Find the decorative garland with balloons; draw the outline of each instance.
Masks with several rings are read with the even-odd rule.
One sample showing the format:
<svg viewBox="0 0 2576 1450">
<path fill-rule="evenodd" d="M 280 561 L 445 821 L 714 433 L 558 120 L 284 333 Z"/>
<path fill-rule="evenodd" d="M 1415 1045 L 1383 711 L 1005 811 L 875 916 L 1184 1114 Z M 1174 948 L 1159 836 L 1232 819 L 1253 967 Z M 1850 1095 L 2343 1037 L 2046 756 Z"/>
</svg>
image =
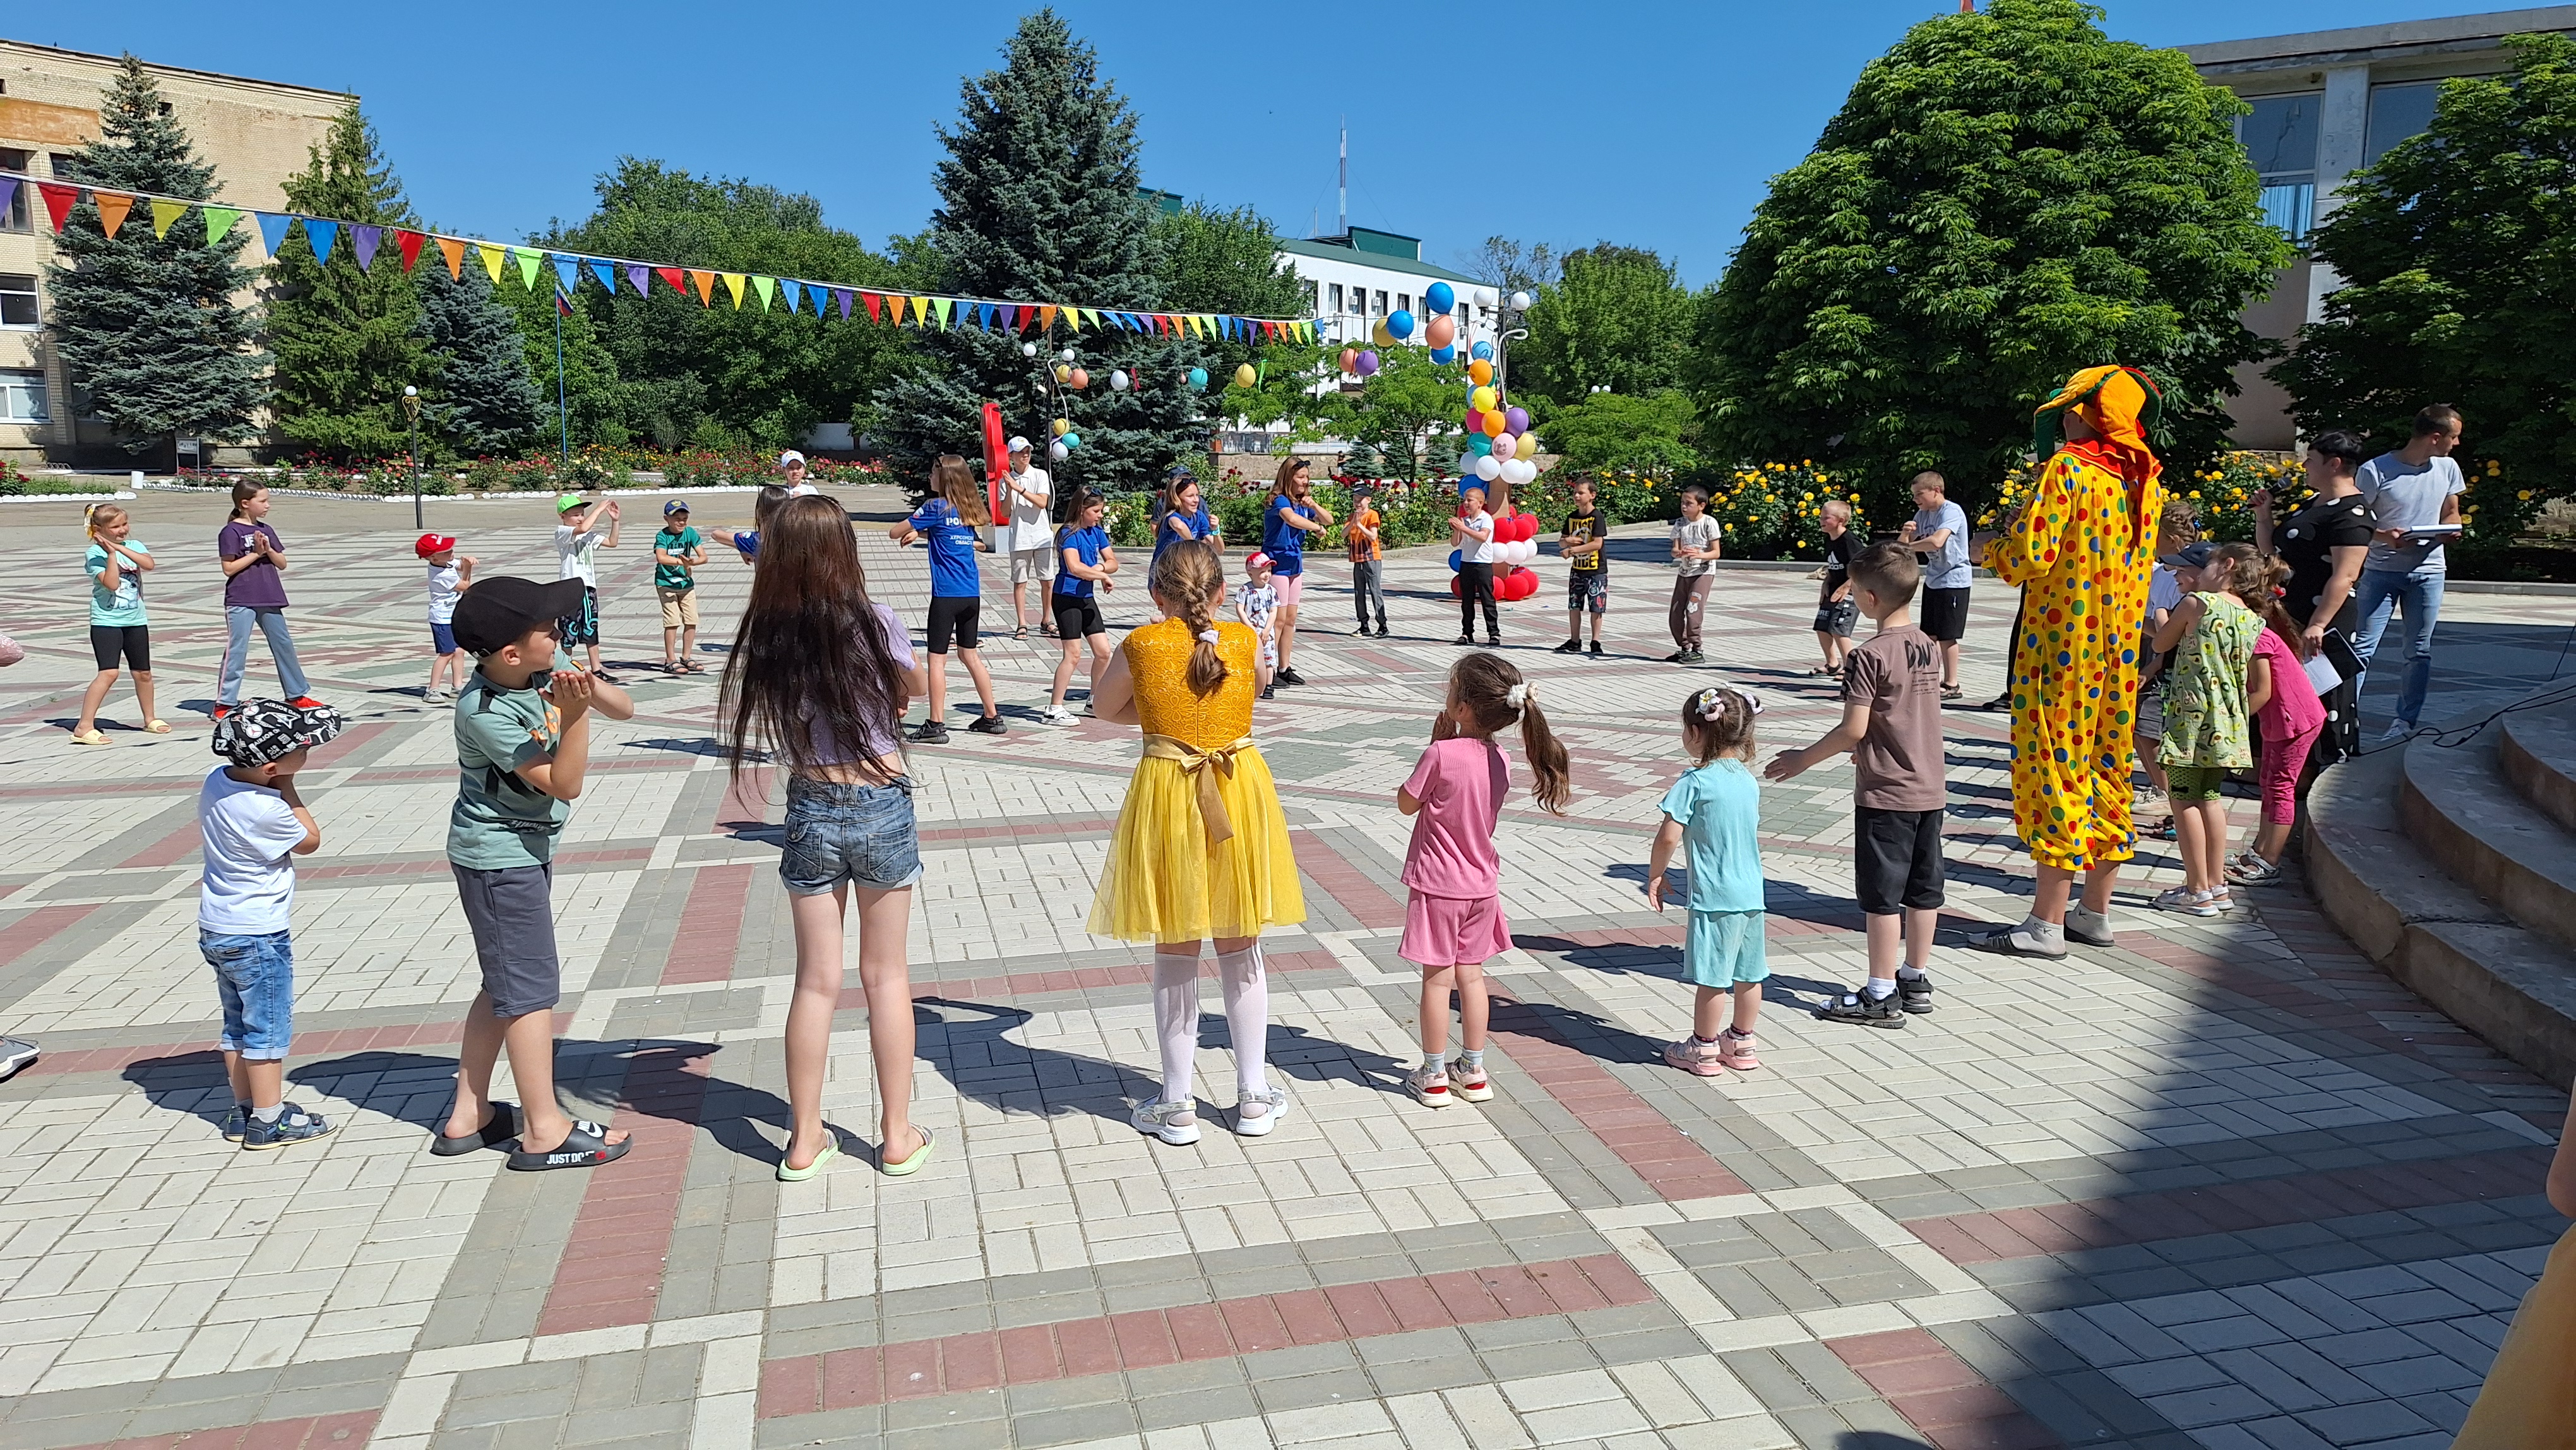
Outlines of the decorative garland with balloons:
<svg viewBox="0 0 2576 1450">
<path fill-rule="evenodd" d="M 1047 455 L 1052 464 L 1064 465 L 1083 443 L 1071 420 L 1068 393 L 1084 392 L 1091 385 L 1091 375 L 1080 363 L 1077 348 L 1068 345 L 1055 353 L 1040 370 L 1037 387 L 1051 417 Z M 1145 386 L 1145 376 L 1141 370 L 1112 369 L 1107 382 L 1113 392 L 1124 393 Z M 1182 385 L 1192 394 L 1204 393 L 1211 379 L 1205 367 L 1191 366 L 1181 376 Z M 1261 373 L 1250 363 L 1239 364 L 1230 378 L 1234 387 L 1248 390 L 1259 384 Z M 1021 355 L 1035 363 L 1042 355 L 1038 342 L 1022 342 Z"/>
</svg>

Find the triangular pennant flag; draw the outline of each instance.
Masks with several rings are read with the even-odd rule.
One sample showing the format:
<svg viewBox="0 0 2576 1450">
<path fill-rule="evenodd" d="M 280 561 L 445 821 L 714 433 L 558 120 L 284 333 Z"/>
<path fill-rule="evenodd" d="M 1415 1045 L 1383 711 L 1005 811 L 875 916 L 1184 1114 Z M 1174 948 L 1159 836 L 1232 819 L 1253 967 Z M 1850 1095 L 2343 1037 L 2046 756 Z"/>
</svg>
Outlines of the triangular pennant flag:
<svg viewBox="0 0 2576 1450">
<path fill-rule="evenodd" d="M 656 267 L 654 271 L 672 291 L 681 293 L 685 296 L 687 290 L 686 275 L 682 268 L 671 267 Z"/>
<path fill-rule="evenodd" d="M 843 321 L 850 320 L 853 292 L 849 289 L 835 288 L 832 293 L 833 300 Z"/>
<path fill-rule="evenodd" d="M 569 293 L 576 289 L 579 278 L 579 263 L 577 259 L 558 254 L 549 254 L 563 291 Z"/>
<path fill-rule="evenodd" d="M 50 219 L 52 231 L 61 232 L 69 214 L 79 197 L 79 187 L 39 181 L 37 188 L 44 201 Z"/>
<path fill-rule="evenodd" d="M 1044 304 L 1037 307 L 1039 331 L 1043 332 L 1052 330 L 1058 310 L 1056 305 Z"/>
<path fill-rule="evenodd" d="M 690 282 L 700 297 L 702 308 L 711 305 L 712 290 L 715 280 L 715 273 L 691 268 L 687 273 Z"/>
<path fill-rule="evenodd" d="M 111 238 L 116 235 L 137 199 L 132 195 L 93 190 L 92 199 L 98 210 L 103 234 Z"/>
<path fill-rule="evenodd" d="M 439 236 L 436 241 L 453 279 L 461 279 L 461 269 L 466 243 L 460 239 Z"/>
<path fill-rule="evenodd" d="M 796 313 L 802 311 L 804 290 L 801 283 L 793 279 L 778 279 L 777 285 L 786 299 L 787 308 L 790 313 Z"/>
<path fill-rule="evenodd" d="M 943 331 L 950 325 L 951 308 L 955 305 L 952 299 L 944 298 L 936 298 L 931 302 Z"/>
<path fill-rule="evenodd" d="M 750 278 L 751 285 L 760 297 L 764 311 L 771 310 L 777 289 L 776 278 L 756 275 Z"/>
<path fill-rule="evenodd" d="M 351 230 L 351 242 L 361 270 L 371 269 L 373 258 L 378 249 L 383 229 L 379 226 L 353 224 Z"/>
<path fill-rule="evenodd" d="M 414 268 L 426 240 L 425 234 L 409 229 L 396 229 L 395 241 L 404 271 L 408 273 Z"/>
<path fill-rule="evenodd" d="M 731 273 L 719 273 L 718 275 L 725 285 L 731 297 L 734 307 L 738 309 L 742 304 L 747 278 L 745 274 Z"/>
<path fill-rule="evenodd" d="M 616 270 L 612 263 L 599 259 L 589 259 L 589 267 L 609 294 L 613 297 L 617 291 L 616 278 Z"/>
<path fill-rule="evenodd" d="M 515 248 L 510 250 L 510 258 L 515 264 L 523 287 L 532 294 L 536 290 L 538 273 L 543 261 L 543 253 L 523 248 Z"/>
<path fill-rule="evenodd" d="M 494 244 L 477 242 L 475 246 L 480 259 L 492 282 L 498 284 L 502 278 L 502 269 L 509 254 L 507 249 Z M 527 277 L 527 284 L 533 290 L 533 275 L 523 259 L 522 270 Z"/>
<path fill-rule="evenodd" d="M 871 292 L 861 292 L 860 296 L 871 323 L 882 321 L 881 313 L 882 294 Z M 849 311 L 849 293 L 845 291 L 838 294 L 845 320 Z"/>
<path fill-rule="evenodd" d="M 207 242 L 209 246 L 219 245 L 227 239 L 243 214 L 240 209 L 207 205 L 203 210 L 207 232 Z M 0 194 L 0 212 L 7 209 L 5 194 Z"/>
<path fill-rule="evenodd" d="M 313 251 L 317 264 L 326 264 L 338 236 L 339 222 L 305 217 L 303 221 L 307 240 Z M 156 202 L 156 214 L 160 205 Z"/>
<path fill-rule="evenodd" d="M 190 207 L 191 203 L 180 201 L 155 199 L 151 204 L 156 237 L 166 237 L 170 227 L 178 221 Z"/>
<path fill-rule="evenodd" d="M 978 303 L 975 308 L 977 325 L 979 329 L 989 331 L 995 309 L 992 304 Z"/>
<path fill-rule="evenodd" d="M 927 325 L 931 313 L 932 301 L 928 296 L 914 296 L 909 299 L 911 306 L 912 321 L 916 327 Z"/>
<path fill-rule="evenodd" d="M 262 237 L 264 249 L 271 258 L 276 257 L 285 241 L 293 218 L 283 214 L 255 211 L 254 216 Z"/>
<path fill-rule="evenodd" d="M 625 270 L 626 279 L 639 296 L 648 295 L 652 270 L 647 264 L 629 264 Z"/>
</svg>

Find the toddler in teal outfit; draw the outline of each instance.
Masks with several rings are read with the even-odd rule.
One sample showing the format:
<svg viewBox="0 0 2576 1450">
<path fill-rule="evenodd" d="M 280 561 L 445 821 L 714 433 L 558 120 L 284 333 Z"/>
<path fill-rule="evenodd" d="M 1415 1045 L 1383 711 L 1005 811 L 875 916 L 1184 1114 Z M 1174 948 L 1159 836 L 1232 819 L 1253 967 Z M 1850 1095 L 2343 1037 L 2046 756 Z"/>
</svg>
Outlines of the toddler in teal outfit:
<svg viewBox="0 0 2576 1450">
<path fill-rule="evenodd" d="M 1688 927 L 1684 953 L 1685 974 L 1697 986 L 1693 1033 L 1664 1050 L 1668 1065 L 1702 1076 L 1759 1067 L 1754 1033 L 1767 969 L 1763 874 L 1758 848 L 1759 788 L 1747 763 L 1755 753 L 1754 718 L 1762 707 L 1749 692 L 1721 684 L 1694 692 L 1681 709 L 1684 745 L 1696 759 L 1660 802 L 1664 818 L 1652 845 L 1647 894 L 1659 912 L 1671 895 L 1665 874 L 1676 848 L 1686 847 Z M 1733 1021 L 1722 1026 L 1731 1000 Z"/>
</svg>

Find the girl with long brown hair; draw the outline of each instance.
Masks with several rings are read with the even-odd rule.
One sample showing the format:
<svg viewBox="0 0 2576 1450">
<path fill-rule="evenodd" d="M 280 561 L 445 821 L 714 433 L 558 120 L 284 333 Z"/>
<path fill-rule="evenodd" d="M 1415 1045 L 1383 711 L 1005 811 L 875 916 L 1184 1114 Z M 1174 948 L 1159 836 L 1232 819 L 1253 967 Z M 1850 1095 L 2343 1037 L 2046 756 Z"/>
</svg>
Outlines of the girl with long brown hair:
<svg viewBox="0 0 2576 1450">
<path fill-rule="evenodd" d="M 1405 1082 L 1425 1105 L 1444 1106 L 1455 1097 L 1481 1103 L 1493 1095 L 1482 1061 L 1490 1009 L 1483 963 L 1512 944 L 1499 898 L 1500 866 L 1494 839 L 1502 803 L 1510 788 L 1510 760 L 1492 737 L 1516 723 L 1534 778 L 1534 796 L 1543 810 L 1562 815 L 1571 790 L 1568 751 L 1549 729 L 1533 689 L 1514 666 L 1497 655 L 1478 651 L 1459 658 L 1450 674 L 1446 703 L 1433 724 L 1432 741 L 1397 794 L 1397 808 L 1415 822 L 1401 879 L 1410 890 L 1399 954 L 1424 970 L 1418 1015 L 1425 1062 Z M 1452 990 L 1458 999 L 1462 1049 L 1452 1072 L 1445 1055 Z"/>
<path fill-rule="evenodd" d="M 1130 1120 L 1137 1129 L 1176 1145 L 1197 1141 L 1194 1087 L 1200 941 L 1213 942 L 1237 1070 L 1236 1133 L 1268 1135 L 1293 1104 L 1266 1076 L 1267 985 L 1259 938 L 1264 928 L 1305 920 L 1301 889 L 1273 777 L 1250 733 L 1256 694 L 1267 681 L 1257 637 L 1250 627 L 1213 618 L 1224 584 L 1221 559 L 1213 547 L 1173 547 L 1153 562 L 1149 591 L 1164 617 L 1127 635 L 1094 686 L 1095 715 L 1142 728 L 1144 748 L 1129 785 L 1087 926 L 1092 934 L 1155 943 L 1153 1002 L 1161 1048 L 1162 1088 L 1155 1101 L 1138 1106 Z"/>
<path fill-rule="evenodd" d="M 1313 498 L 1308 462 L 1293 458 L 1281 462 L 1275 475 L 1273 495 L 1265 506 L 1263 551 L 1272 558 L 1273 586 L 1281 603 L 1273 625 L 1278 659 L 1275 681 L 1281 685 L 1296 686 L 1306 682 L 1292 667 L 1293 637 L 1302 597 L 1303 551 L 1308 534 L 1319 534 L 1335 520 L 1329 508 Z"/>
<path fill-rule="evenodd" d="M 787 499 L 767 521 L 749 596 L 720 681 L 718 718 L 727 730 L 731 772 L 764 753 L 790 776 L 781 875 L 789 896 L 798 959 L 784 1042 L 791 1126 L 776 1176 L 802 1182 L 839 1152 L 839 1138 L 821 1115 L 831 1028 L 843 984 L 844 913 L 855 891 L 861 940 L 859 956 L 879 1105 L 878 1167 L 892 1176 L 913 1174 L 928 1160 L 933 1139 L 908 1119 L 915 1040 L 906 956 L 907 917 L 920 871 L 913 802 L 898 732 L 905 705 L 924 683 L 906 631 L 889 607 L 871 602 L 845 510 L 832 497 L 812 495 Z"/>
<path fill-rule="evenodd" d="M 987 548 L 980 531 L 992 522 L 982 491 L 962 457 L 951 455 L 938 459 L 931 473 L 932 495 L 905 521 L 888 532 L 898 546 L 925 540 L 931 556 L 932 597 L 926 631 L 929 714 L 910 737 L 915 743 L 945 744 L 946 668 L 952 641 L 963 658 L 981 706 L 981 714 L 968 728 L 978 734 L 1004 735 L 991 680 L 977 650 L 981 584 L 976 551 Z"/>
</svg>

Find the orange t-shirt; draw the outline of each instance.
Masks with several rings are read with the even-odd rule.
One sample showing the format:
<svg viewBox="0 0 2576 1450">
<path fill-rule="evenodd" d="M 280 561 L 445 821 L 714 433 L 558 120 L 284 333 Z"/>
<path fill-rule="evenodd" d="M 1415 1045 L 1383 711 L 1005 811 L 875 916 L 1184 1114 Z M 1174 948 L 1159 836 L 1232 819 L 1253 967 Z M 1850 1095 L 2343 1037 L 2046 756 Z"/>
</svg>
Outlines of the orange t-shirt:
<svg viewBox="0 0 2576 1450">
<path fill-rule="evenodd" d="M 1346 538 L 1350 558 L 1354 563 L 1382 560 L 1382 540 L 1362 532 L 1363 528 L 1373 530 L 1380 527 L 1380 516 L 1372 507 L 1361 505 L 1355 509 L 1346 527 Z"/>
</svg>

